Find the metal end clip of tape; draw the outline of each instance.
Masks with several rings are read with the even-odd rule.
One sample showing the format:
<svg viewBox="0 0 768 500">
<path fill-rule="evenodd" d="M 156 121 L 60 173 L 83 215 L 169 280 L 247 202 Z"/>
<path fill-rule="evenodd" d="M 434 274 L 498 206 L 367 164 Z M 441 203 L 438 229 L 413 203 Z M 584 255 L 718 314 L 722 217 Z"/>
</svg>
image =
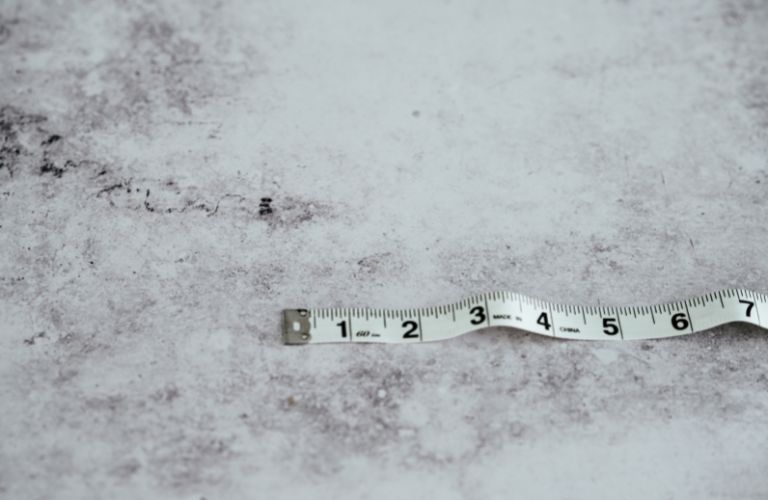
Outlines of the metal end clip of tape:
<svg viewBox="0 0 768 500">
<path fill-rule="evenodd" d="M 283 343 L 287 345 L 299 345 L 306 344 L 311 340 L 310 327 L 310 323 L 308 317 L 308 311 L 305 309 L 289 309 L 284 311 L 283 334 Z"/>
</svg>

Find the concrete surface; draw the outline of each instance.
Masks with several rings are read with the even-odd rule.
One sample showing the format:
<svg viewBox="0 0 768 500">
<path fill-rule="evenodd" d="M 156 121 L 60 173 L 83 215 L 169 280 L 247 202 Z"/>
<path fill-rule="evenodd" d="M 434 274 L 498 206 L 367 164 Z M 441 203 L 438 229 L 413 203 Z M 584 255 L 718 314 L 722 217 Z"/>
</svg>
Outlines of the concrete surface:
<svg viewBox="0 0 768 500">
<path fill-rule="evenodd" d="M 0 10 L 0 497 L 12 499 L 74 498 L 263 499 L 295 498 L 768 499 L 767 337 L 760 329 L 738 324 L 687 338 L 620 344 L 556 341 L 507 330 L 491 330 L 435 345 L 282 347 L 279 311 L 286 307 L 435 305 L 481 291 L 504 289 L 576 304 L 649 304 L 734 285 L 767 291 L 768 83 L 768 3 L 761 1 L 386 1 L 161 2 L 4 0 Z"/>
</svg>

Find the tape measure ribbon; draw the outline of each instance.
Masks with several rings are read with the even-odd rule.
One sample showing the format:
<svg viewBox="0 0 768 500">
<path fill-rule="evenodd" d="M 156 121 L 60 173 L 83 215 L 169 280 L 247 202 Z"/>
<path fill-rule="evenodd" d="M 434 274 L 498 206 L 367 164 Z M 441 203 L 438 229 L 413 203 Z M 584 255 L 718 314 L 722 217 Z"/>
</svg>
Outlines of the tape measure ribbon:
<svg viewBox="0 0 768 500">
<path fill-rule="evenodd" d="M 703 331 L 727 323 L 740 321 L 763 327 L 760 316 L 768 318 L 768 295 L 742 289 L 726 289 L 686 300 L 651 306 L 599 307 L 562 305 L 510 292 L 494 292 L 476 295 L 453 304 L 424 308 L 394 310 L 361 308 L 284 309 L 283 342 L 291 345 L 325 343 L 414 343 L 444 340 L 486 327 L 506 326 L 556 338 L 592 340 L 634 340 L 671 337 Z"/>
</svg>

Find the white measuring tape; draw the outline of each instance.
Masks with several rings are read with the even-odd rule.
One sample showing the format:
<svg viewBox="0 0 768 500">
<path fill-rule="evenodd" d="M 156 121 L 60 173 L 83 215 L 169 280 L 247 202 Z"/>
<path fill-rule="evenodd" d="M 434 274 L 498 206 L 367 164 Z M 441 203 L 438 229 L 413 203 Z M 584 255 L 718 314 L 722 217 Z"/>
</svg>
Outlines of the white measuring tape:
<svg viewBox="0 0 768 500">
<path fill-rule="evenodd" d="M 426 308 L 393 310 L 358 308 L 292 309 L 284 311 L 283 340 L 285 344 L 352 343 L 414 343 L 445 340 L 486 327 L 510 327 L 552 337 L 570 339 L 601 340 L 607 339 L 628 340 L 662 338 L 694 333 L 732 322 L 746 322 L 762 327 L 761 316 L 768 321 L 768 295 L 741 289 L 727 289 L 686 300 L 659 305 L 645 306 L 611 307 L 607 306 L 589 307 L 557 304 L 510 292 L 494 292 L 477 295 L 453 304 Z"/>
</svg>

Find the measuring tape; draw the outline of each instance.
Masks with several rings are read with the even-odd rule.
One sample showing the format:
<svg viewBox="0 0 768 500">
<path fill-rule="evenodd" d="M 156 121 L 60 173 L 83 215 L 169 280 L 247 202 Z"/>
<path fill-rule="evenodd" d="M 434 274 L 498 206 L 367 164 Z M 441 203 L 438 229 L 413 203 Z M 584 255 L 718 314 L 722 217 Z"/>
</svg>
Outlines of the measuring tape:
<svg viewBox="0 0 768 500">
<path fill-rule="evenodd" d="M 765 328 L 761 322 L 761 314 L 768 322 L 768 295 L 741 289 L 726 289 L 686 300 L 651 306 L 610 307 L 606 306 L 592 307 L 557 304 L 510 292 L 494 292 L 477 295 L 453 304 L 426 308 L 393 310 L 360 308 L 284 309 L 283 342 L 288 345 L 330 343 L 415 343 L 450 339 L 486 327 L 510 327 L 556 338 L 594 340 L 629 340 L 662 338 L 694 333 L 732 322 L 747 322 Z"/>
</svg>

